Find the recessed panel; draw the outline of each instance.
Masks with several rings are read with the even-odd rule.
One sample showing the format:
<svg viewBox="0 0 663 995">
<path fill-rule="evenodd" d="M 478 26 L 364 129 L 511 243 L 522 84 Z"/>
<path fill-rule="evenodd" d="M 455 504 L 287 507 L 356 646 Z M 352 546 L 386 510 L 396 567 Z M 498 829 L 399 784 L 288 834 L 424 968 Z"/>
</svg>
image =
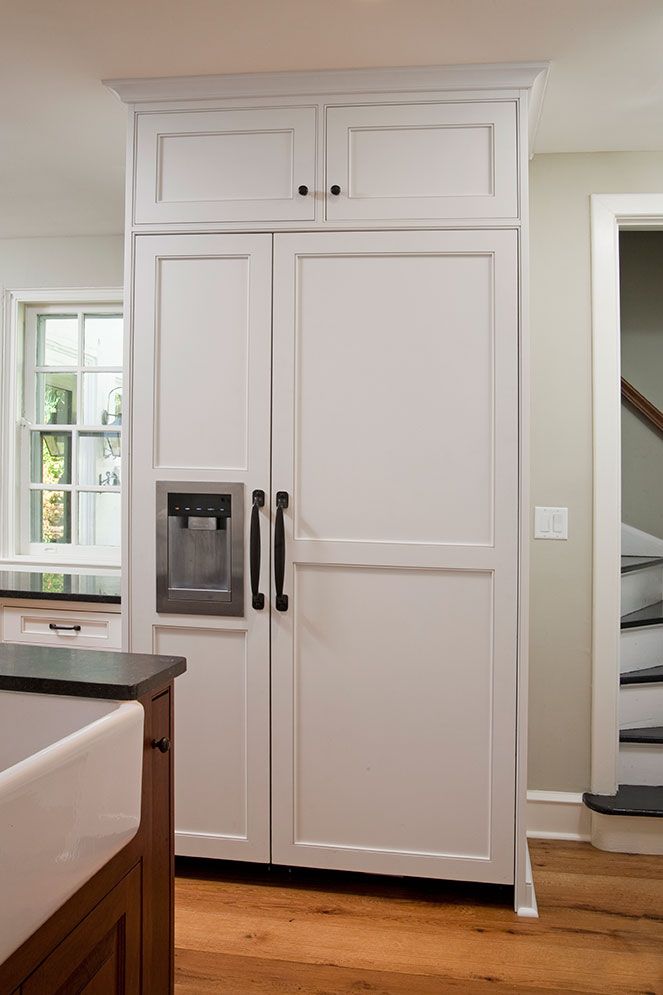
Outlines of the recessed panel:
<svg viewBox="0 0 663 995">
<path fill-rule="evenodd" d="M 160 135 L 158 139 L 158 179 L 157 200 L 161 202 L 187 202 L 284 199 L 292 197 L 294 132 L 289 129 L 268 131 L 233 131 L 212 133 Z M 265 162 L 270 163 L 270 169 L 265 169 Z"/>
<path fill-rule="evenodd" d="M 491 196 L 493 192 L 493 128 L 489 126 L 431 126 L 425 127 L 351 128 L 349 132 L 350 167 L 350 197 L 399 198 Z"/>
<path fill-rule="evenodd" d="M 247 711 L 246 688 L 246 634 L 242 632 L 194 628 L 156 627 L 154 631 L 154 653 L 184 656 L 187 660 L 187 671 L 178 678 L 175 699 L 175 825 L 178 832 L 243 838 L 247 837 Z"/>
<path fill-rule="evenodd" d="M 294 667 L 294 843 L 490 859 L 493 665 L 493 584 L 490 572 L 460 571 L 390 570 L 309 566 L 297 568 L 294 604 L 296 636 Z"/>
<path fill-rule="evenodd" d="M 225 256 L 166 258 L 158 259 L 157 301 L 155 338 L 156 370 L 154 427 L 155 435 L 155 467 L 247 468 L 247 366 L 249 330 L 249 259 L 245 256 Z"/>
<path fill-rule="evenodd" d="M 491 545 L 493 536 L 494 392 L 494 355 L 493 256 L 487 253 L 460 254 L 432 252 L 416 254 L 315 255 L 298 258 L 296 337 L 296 477 L 299 499 L 295 508 L 297 537 L 326 540 L 445 543 Z"/>
</svg>

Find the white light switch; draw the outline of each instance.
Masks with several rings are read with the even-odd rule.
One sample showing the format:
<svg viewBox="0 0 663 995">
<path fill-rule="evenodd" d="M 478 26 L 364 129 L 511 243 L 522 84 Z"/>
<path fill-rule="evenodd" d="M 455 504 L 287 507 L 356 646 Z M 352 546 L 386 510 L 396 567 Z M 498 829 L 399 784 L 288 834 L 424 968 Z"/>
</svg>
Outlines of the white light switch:
<svg viewBox="0 0 663 995">
<path fill-rule="evenodd" d="M 535 519 L 534 538 L 541 539 L 547 539 L 568 540 L 568 508 L 550 507 L 535 507 Z"/>
</svg>

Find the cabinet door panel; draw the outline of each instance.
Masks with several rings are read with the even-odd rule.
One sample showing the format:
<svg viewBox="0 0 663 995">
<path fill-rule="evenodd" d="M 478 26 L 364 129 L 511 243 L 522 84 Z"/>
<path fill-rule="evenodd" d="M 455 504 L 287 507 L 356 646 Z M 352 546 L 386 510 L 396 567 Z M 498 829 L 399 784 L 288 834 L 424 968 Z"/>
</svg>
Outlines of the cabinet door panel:
<svg viewBox="0 0 663 995">
<path fill-rule="evenodd" d="M 89 995 L 137 995 L 141 990 L 140 977 L 141 955 L 141 866 L 136 866 L 99 904 L 46 959 L 21 986 L 21 995 L 43 995 L 47 993 L 85 993 Z"/>
<path fill-rule="evenodd" d="M 502 882 L 513 882 L 518 480 L 518 334 L 516 233 L 492 232 L 282 235 L 275 238 L 273 488 L 290 493 L 285 522 L 287 612 L 274 612 L 272 641 L 273 859 L 279 863 Z"/>
<path fill-rule="evenodd" d="M 316 111 L 313 107 L 138 113 L 137 118 L 137 158 L 135 185 L 135 220 L 137 224 L 297 221 L 314 220 L 314 198 L 298 194 L 299 185 L 314 187 Z"/>
<path fill-rule="evenodd" d="M 326 215 L 328 221 L 353 220 L 420 220 L 469 218 L 514 218 L 518 216 L 517 183 L 516 103 L 505 102 L 451 102 L 333 107 L 327 108 L 326 127 L 328 193 Z M 335 196 L 329 193 L 332 184 L 340 185 L 341 193 Z"/>
<path fill-rule="evenodd" d="M 201 628 L 177 629 L 163 626 L 155 629 L 155 652 L 187 656 L 188 670 L 178 681 L 175 713 L 177 742 L 175 769 L 176 853 L 183 855 L 222 857 L 232 855 L 232 859 L 268 860 L 269 856 L 268 812 L 263 802 L 268 795 L 268 717 L 259 712 L 249 715 L 251 688 L 249 681 L 246 632 Z M 269 663 L 264 659 L 265 673 Z"/>
</svg>

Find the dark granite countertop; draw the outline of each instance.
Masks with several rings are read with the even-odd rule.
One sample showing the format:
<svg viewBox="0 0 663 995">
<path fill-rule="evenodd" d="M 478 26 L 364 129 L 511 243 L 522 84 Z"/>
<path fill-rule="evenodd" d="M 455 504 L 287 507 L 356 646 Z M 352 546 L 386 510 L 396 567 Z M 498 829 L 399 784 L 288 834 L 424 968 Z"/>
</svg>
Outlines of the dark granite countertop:
<svg viewBox="0 0 663 995">
<path fill-rule="evenodd" d="M 183 657 L 76 649 L 54 648 L 0 643 L 0 690 L 119 700 L 136 699 L 186 671 L 186 661 Z"/>
<path fill-rule="evenodd" d="M 0 569 L 0 598 L 39 599 L 107 604 L 120 604 L 121 578 L 117 575 L 106 575 L 100 574 L 88 575 L 53 572 L 32 572 L 17 570 L 9 571 Z"/>
</svg>

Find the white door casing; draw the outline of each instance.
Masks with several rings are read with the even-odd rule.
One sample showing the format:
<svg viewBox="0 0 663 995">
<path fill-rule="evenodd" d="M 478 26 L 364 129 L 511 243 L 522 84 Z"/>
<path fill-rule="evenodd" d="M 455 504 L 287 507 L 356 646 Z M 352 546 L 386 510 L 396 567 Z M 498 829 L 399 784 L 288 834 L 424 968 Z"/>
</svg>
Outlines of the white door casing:
<svg viewBox="0 0 663 995">
<path fill-rule="evenodd" d="M 287 234 L 275 236 L 272 492 L 287 491 L 285 588 L 290 608 L 272 616 L 272 859 L 278 863 L 497 882 L 514 882 L 515 735 L 518 513 L 518 345 L 517 232 L 515 231 Z"/>
<path fill-rule="evenodd" d="M 133 434 L 131 507 L 130 584 L 132 595 L 130 647 L 133 651 L 185 655 L 188 671 L 178 681 L 176 701 L 176 852 L 186 855 L 269 861 L 269 481 L 270 465 L 271 235 L 175 235 L 139 235 L 135 241 L 133 385 Z M 245 569 L 244 618 L 157 614 L 155 586 L 155 481 L 219 482 L 243 483 L 245 562 L 248 566 L 251 496 L 254 488 L 266 491 L 266 504 L 261 513 L 261 589 L 267 597 L 264 611 L 252 610 L 249 570 Z"/>
</svg>

